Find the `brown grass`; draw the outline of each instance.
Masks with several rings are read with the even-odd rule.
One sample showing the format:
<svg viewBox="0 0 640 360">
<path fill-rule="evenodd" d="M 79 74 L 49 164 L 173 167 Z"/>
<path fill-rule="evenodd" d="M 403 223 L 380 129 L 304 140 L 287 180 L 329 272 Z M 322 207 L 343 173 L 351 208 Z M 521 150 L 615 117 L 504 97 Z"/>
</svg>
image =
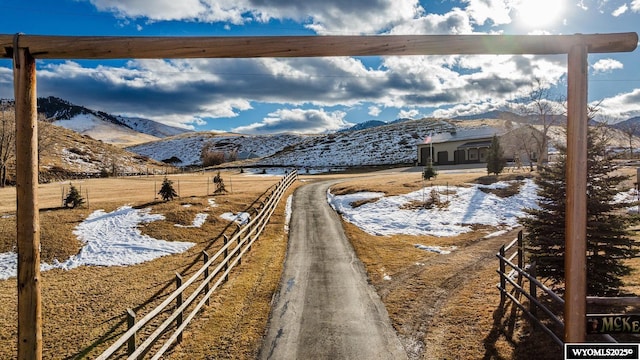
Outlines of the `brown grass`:
<svg viewBox="0 0 640 360">
<path fill-rule="evenodd" d="M 143 226 L 144 233 L 170 240 L 191 241 L 199 243 L 187 252 L 128 267 L 83 267 L 68 271 L 54 270 L 42 273 L 44 359 L 70 359 L 93 358 L 113 342 L 125 329 L 125 308 L 132 308 L 139 314 L 147 313 L 173 290 L 175 271 L 188 276 L 202 263 L 201 250 L 213 251 L 221 244 L 215 237 L 229 224 L 215 215 L 223 212 L 244 210 L 267 188 L 276 182 L 277 178 L 244 176 L 236 172 L 222 174 L 230 194 L 214 197 L 218 207 L 207 210 L 206 181 L 211 174 L 174 176 L 174 184 L 180 181 L 181 199 L 168 203 L 158 202 L 152 189 L 163 178 L 108 179 L 83 182 L 83 188 L 90 189 L 89 207 L 73 210 L 59 210 L 61 183 L 40 186 L 41 207 L 51 209 L 41 211 L 43 259 L 63 259 L 76 252 L 80 245 L 70 233 L 74 227 L 92 211 L 99 208 L 109 211 L 128 203 L 136 206 L 151 207 L 154 213 L 163 213 L 168 219 Z M 412 359 L 424 358 L 497 359 L 561 358 L 559 348 L 541 331 L 531 327 L 518 310 L 507 308 L 504 314 L 498 311 L 499 295 L 494 286 L 497 282 L 495 253 L 500 245 L 511 240 L 514 234 L 483 240 L 483 236 L 493 231 L 491 227 L 475 227 L 472 232 L 449 238 L 425 236 L 370 236 L 350 223 L 344 223 L 347 234 L 386 306 L 394 326 Z M 212 298 L 211 302 L 187 328 L 182 344 L 174 348 L 167 358 L 252 359 L 256 357 L 267 322 L 272 295 L 278 286 L 287 243 L 283 230 L 283 200 L 260 240 L 229 279 Z M 380 191 L 396 195 L 418 190 L 423 184 L 419 173 L 390 173 L 383 176 L 365 176 L 336 185 L 344 191 Z M 16 351 L 16 282 L 14 278 L 0 282 L 0 335 L 0 358 L 14 358 Z M 0 189 L 0 252 L 11 250 L 14 242 L 15 208 L 14 188 Z M 469 183 L 483 174 L 440 175 L 433 183 L 439 185 Z M 458 250 L 449 255 L 439 255 L 415 249 L 417 242 L 424 245 L 457 246 Z M 211 214 L 202 228 L 178 228 L 172 224 L 190 225 L 195 213 L 207 211 Z M 637 273 L 627 279 L 625 291 L 640 293 L 640 278 Z M 640 259 L 628 260 L 635 268 L 640 268 Z"/>
<path fill-rule="evenodd" d="M 43 325 L 44 359 L 68 359 L 93 358 L 111 344 L 125 329 L 125 310 L 132 307 L 140 317 L 161 302 L 175 287 L 174 279 L 176 271 L 186 278 L 202 264 L 201 251 L 206 250 L 213 254 L 222 243 L 217 237 L 229 223 L 217 216 L 225 211 L 237 212 L 245 210 L 268 188 L 277 182 L 280 178 L 247 176 L 234 173 L 222 173 L 229 190 L 232 186 L 234 190 L 227 195 L 214 196 L 218 207 L 209 208 L 206 193 L 206 181 L 210 174 L 174 176 L 174 186 L 180 181 L 181 199 L 166 203 L 154 199 L 154 180 L 145 178 L 91 180 L 83 183 L 84 188 L 101 189 L 92 193 L 88 208 L 69 210 L 56 208 L 61 184 L 41 185 L 41 204 L 52 209 L 41 211 L 42 227 L 42 258 L 64 260 L 78 251 L 80 245 L 71 232 L 76 225 L 95 209 L 113 210 L 125 204 L 141 207 L 150 207 L 153 213 L 163 213 L 167 219 L 142 226 L 143 233 L 171 241 L 190 241 L 198 244 L 185 253 L 164 257 L 138 265 L 123 267 L 82 267 L 67 271 L 53 270 L 42 273 Z M 183 348 L 197 358 L 205 358 L 211 353 L 197 344 L 191 351 L 192 339 L 203 339 L 215 349 L 214 358 L 221 358 L 226 349 L 237 358 L 250 358 L 257 350 L 268 318 L 271 295 L 278 284 L 286 243 L 283 233 L 284 202 L 282 202 L 263 236 L 231 276 L 231 280 L 214 296 L 210 307 L 202 312 L 203 317 L 187 330 L 184 344 L 175 350 L 177 358 Z M 16 278 L 0 281 L 0 333 L 0 359 L 15 358 L 17 329 Z M 15 223 L 14 210 L 9 209 L 0 221 L 2 239 L 0 252 L 9 251 L 15 242 Z M 179 228 L 173 224 L 189 225 L 197 212 L 208 212 L 209 216 L 202 228 Z M 11 189 L 0 189 L 0 197 L 10 197 Z M 227 322 L 218 324 L 218 318 L 225 318 Z M 219 325 L 231 325 L 223 329 Z M 198 329 L 206 329 L 201 335 Z"/>
<path fill-rule="evenodd" d="M 346 231 L 359 257 L 365 264 L 370 280 L 374 284 L 387 308 L 394 327 L 398 333 L 411 359 L 440 359 L 445 358 L 468 359 L 562 359 L 562 349 L 540 330 L 531 326 L 522 312 L 509 306 L 503 313 L 499 309 L 500 296 L 495 286 L 499 280 L 495 270 L 498 265 L 495 255 L 502 244 L 509 242 L 515 238 L 515 231 L 500 237 L 483 239 L 484 235 L 494 231 L 491 227 L 477 226 L 472 232 L 451 238 L 399 236 L 382 237 L 369 235 L 349 223 L 343 223 Z M 391 196 L 417 190 L 423 184 L 418 173 L 378 176 L 344 182 L 335 186 L 332 192 L 348 193 L 354 191 L 382 191 Z M 511 180 L 517 175 L 512 174 L 489 179 L 481 172 L 473 174 L 440 175 L 433 183 L 439 185 L 458 185 L 466 183 Z M 444 246 L 458 246 L 457 250 L 448 255 L 438 255 L 419 250 L 414 247 L 415 243 Z M 635 274 L 628 278 L 626 289 L 637 294 L 640 289 L 639 275 Z M 500 196 L 507 196 L 518 190 L 517 185 L 496 193 Z M 635 268 L 640 268 L 640 260 L 632 259 Z"/>
</svg>

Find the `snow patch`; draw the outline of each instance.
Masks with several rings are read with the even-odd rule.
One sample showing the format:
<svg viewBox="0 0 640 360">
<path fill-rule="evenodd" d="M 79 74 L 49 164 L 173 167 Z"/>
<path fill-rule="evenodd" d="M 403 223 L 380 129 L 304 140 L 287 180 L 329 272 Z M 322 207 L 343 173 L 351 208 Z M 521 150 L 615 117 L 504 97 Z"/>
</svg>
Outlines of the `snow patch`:
<svg viewBox="0 0 640 360">
<path fill-rule="evenodd" d="M 250 218 L 250 217 L 249 213 L 243 212 L 236 214 L 229 212 L 220 215 L 221 218 L 228 221 L 234 221 L 239 224 L 243 225 L 249 222 Z"/>
<path fill-rule="evenodd" d="M 354 224 L 369 234 L 383 236 L 402 234 L 421 236 L 426 235 L 442 237 L 456 236 L 471 231 L 474 224 L 498 226 L 508 229 L 518 226 L 518 217 L 525 216 L 523 208 L 537 208 L 537 187 L 532 180 L 527 179 L 522 182 L 519 194 L 505 198 L 481 191 L 484 189 L 493 189 L 507 186 L 512 182 L 499 182 L 489 186 L 474 184 L 467 187 L 443 186 L 429 187 L 404 195 L 386 197 L 381 193 L 364 192 L 337 196 L 327 192 L 328 203 L 347 221 Z M 425 194 L 430 194 L 432 190 L 444 194 L 448 190 L 449 195 L 442 195 L 442 200 L 449 200 L 449 205 L 442 208 L 417 208 L 405 207 L 408 203 L 425 201 Z M 350 205 L 355 201 L 370 199 L 378 198 L 376 202 L 368 202 L 355 208 Z"/>
<path fill-rule="evenodd" d="M 289 233 L 289 226 L 291 218 L 292 212 L 292 205 L 293 195 L 289 195 L 289 196 L 286 201 L 285 212 L 285 220 L 284 229 L 285 233 Z"/>
<path fill-rule="evenodd" d="M 191 225 L 188 225 L 174 224 L 174 226 L 184 228 L 200 228 L 205 222 L 208 216 L 208 214 L 204 213 L 197 213 Z"/>
<path fill-rule="evenodd" d="M 160 214 L 150 214 L 151 209 L 134 209 L 130 206 L 124 206 L 107 214 L 104 210 L 96 210 L 77 226 L 73 232 L 84 245 L 80 252 L 63 262 L 55 260 L 53 264 L 41 263 L 41 272 L 56 268 L 68 270 L 81 266 L 124 266 L 138 264 L 164 256 L 183 252 L 195 245 L 194 243 L 159 240 L 143 234 L 138 228 L 138 224 L 161 220 L 165 217 Z M 6 279 L 17 275 L 17 254 L 12 252 L 0 254 L 0 279 Z"/>
<path fill-rule="evenodd" d="M 509 231 L 505 230 L 501 230 L 494 232 L 486 235 L 486 236 L 483 237 L 486 239 L 491 238 L 503 235 L 507 233 Z"/>
<path fill-rule="evenodd" d="M 420 244 L 415 244 L 414 246 L 419 249 L 444 255 L 449 254 L 453 251 L 457 249 L 457 247 L 455 246 L 446 247 L 434 246 L 428 246 Z"/>
</svg>

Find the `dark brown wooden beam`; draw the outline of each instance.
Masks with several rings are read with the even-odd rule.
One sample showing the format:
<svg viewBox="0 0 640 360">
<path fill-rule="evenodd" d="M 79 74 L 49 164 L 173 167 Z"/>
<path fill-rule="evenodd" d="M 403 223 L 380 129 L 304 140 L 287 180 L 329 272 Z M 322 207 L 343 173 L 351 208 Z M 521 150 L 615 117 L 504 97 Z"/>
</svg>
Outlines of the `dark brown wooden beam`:
<svg viewBox="0 0 640 360">
<path fill-rule="evenodd" d="M 634 51 L 638 43 L 638 34 L 632 32 L 628 33 L 579 35 L 403 35 L 351 36 L 270 36 L 248 37 L 138 37 L 58 36 L 20 35 L 20 45 L 29 49 L 33 57 L 41 59 L 104 59 L 153 58 L 233 58 L 354 56 L 412 55 L 533 54 L 566 54 L 577 44 L 586 45 L 589 53 Z M 15 35 L 0 35 L 1 57 L 12 58 L 12 40 Z"/>
</svg>

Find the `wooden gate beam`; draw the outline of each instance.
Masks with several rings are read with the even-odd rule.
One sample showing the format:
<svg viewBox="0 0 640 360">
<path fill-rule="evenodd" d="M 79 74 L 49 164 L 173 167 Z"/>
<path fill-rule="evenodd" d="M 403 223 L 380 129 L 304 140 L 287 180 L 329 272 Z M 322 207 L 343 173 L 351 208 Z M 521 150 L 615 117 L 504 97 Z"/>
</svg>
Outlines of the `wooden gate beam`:
<svg viewBox="0 0 640 360">
<path fill-rule="evenodd" d="M 413 55 L 461 55 L 484 54 L 568 54 L 572 47 L 578 44 L 586 44 L 590 53 L 634 51 L 638 42 L 638 34 L 630 33 L 575 35 L 404 35 L 350 36 L 271 36 L 249 37 L 154 37 L 56 36 L 22 35 L 21 42 L 36 59 L 75 59 L 182 58 L 230 58 L 354 56 Z M 12 35 L 0 35 L 0 57 L 12 58 Z"/>
<path fill-rule="evenodd" d="M 18 45 L 19 35 L 15 35 L 15 49 L 13 62 L 16 121 L 16 187 L 17 209 L 17 243 L 18 261 L 17 270 L 18 292 L 18 359 L 23 360 L 42 359 L 41 281 L 40 274 L 40 235 L 39 210 L 37 193 L 38 179 L 38 150 L 36 72 L 35 60 L 30 54 L 29 50 Z"/>
<path fill-rule="evenodd" d="M 568 83 L 567 94 L 568 98 L 567 121 L 566 215 L 565 266 L 565 342 L 579 343 L 584 342 L 586 331 L 586 237 L 587 215 L 587 172 L 588 90 L 588 52 L 586 46 L 575 45 L 568 55 Z"/>
</svg>

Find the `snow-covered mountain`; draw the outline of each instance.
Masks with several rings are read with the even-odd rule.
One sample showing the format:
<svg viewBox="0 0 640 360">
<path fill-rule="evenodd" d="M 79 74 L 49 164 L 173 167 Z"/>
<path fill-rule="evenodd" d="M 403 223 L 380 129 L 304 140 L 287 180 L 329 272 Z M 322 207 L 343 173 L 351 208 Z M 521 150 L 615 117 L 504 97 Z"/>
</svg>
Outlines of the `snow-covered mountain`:
<svg viewBox="0 0 640 360">
<path fill-rule="evenodd" d="M 203 147 L 207 144 L 212 144 L 215 149 L 226 154 L 237 152 L 238 160 L 265 157 L 301 142 L 308 138 L 321 137 L 323 136 L 282 134 L 276 135 L 252 135 L 218 134 L 208 132 L 188 133 L 151 142 L 128 147 L 127 150 L 160 161 L 166 161 L 173 158 L 172 164 L 179 166 L 201 165 L 200 155 Z"/>
<path fill-rule="evenodd" d="M 151 141 L 156 139 L 188 132 L 188 130 L 165 125 L 148 119 L 132 118 L 111 115 L 105 112 L 93 110 L 82 106 L 76 105 L 62 99 L 50 96 L 52 97 L 38 98 L 38 108 L 40 113 L 44 114 L 47 121 L 102 141 L 119 145 L 129 145 Z"/>
<path fill-rule="evenodd" d="M 275 166 L 309 168 L 346 167 L 389 165 L 413 165 L 417 159 L 417 145 L 424 142 L 429 135 L 451 131 L 454 126 L 472 132 L 476 131 L 481 132 L 483 128 L 505 126 L 506 120 L 494 119 L 451 121 L 439 119 L 426 118 L 418 120 L 407 120 L 355 131 L 344 131 L 331 134 L 313 135 L 250 135 L 199 133 L 189 133 L 125 148 L 128 150 L 159 161 L 166 161 L 173 158 L 172 164 L 179 166 L 201 165 L 200 156 L 203 147 L 207 144 L 211 144 L 215 150 L 228 154 L 236 151 L 239 160 L 251 159 L 242 166 Z M 566 136 L 562 126 L 555 126 L 550 129 L 551 145 L 564 143 Z M 612 147 L 628 146 L 628 142 L 621 131 L 611 129 Z"/>
<path fill-rule="evenodd" d="M 237 135 L 205 133 L 195 133 L 185 134 L 148 143 L 128 147 L 127 150 L 161 161 L 174 158 L 174 164 L 180 166 L 201 165 L 200 156 L 202 148 L 208 143 L 213 144 L 214 148 L 227 154 L 237 150 L 238 159 L 253 159 L 252 164 L 259 166 L 290 166 L 309 167 L 413 164 L 416 160 L 416 144 L 421 143 L 432 132 L 450 128 L 451 125 L 441 120 L 423 119 L 399 122 L 356 131 L 337 132 L 333 134 L 315 135 Z"/>
<path fill-rule="evenodd" d="M 178 135 L 192 131 L 190 130 L 167 125 L 151 120 L 143 118 L 133 117 L 116 116 L 117 120 L 132 129 L 138 132 L 154 136 L 159 138 L 163 138 Z"/>
<path fill-rule="evenodd" d="M 451 127 L 451 123 L 438 119 L 426 118 L 418 120 L 407 120 L 357 131 L 339 132 L 320 137 L 309 138 L 302 142 L 287 148 L 271 156 L 256 161 L 256 165 L 267 166 L 325 167 L 336 167 L 414 164 L 417 160 L 417 154 L 416 145 L 423 142 L 427 136 L 435 132 L 445 131 Z"/>
</svg>

